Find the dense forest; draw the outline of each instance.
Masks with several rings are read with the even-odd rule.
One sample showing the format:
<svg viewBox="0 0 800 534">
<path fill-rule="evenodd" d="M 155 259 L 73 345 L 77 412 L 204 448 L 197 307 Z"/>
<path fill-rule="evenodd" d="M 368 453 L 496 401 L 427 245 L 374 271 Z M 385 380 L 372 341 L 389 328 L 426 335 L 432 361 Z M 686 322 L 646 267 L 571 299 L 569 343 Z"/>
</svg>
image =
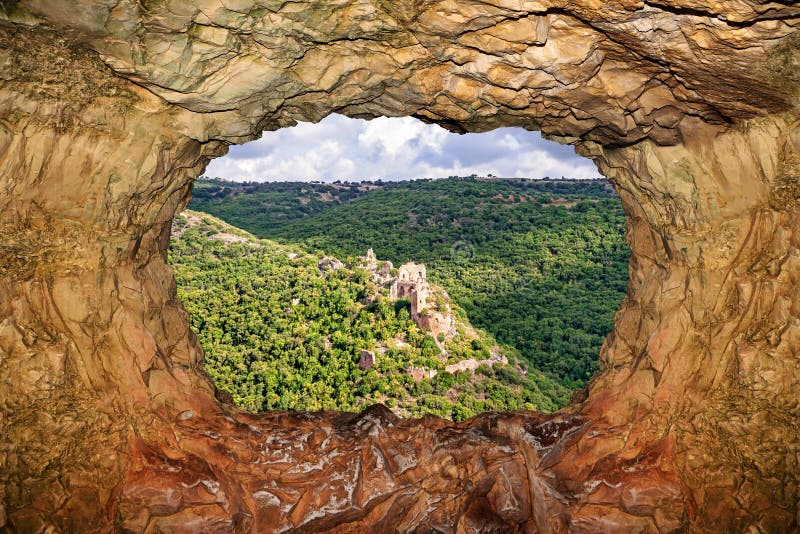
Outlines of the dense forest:
<svg viewBox="0 0 800 534">
<path fill-rule="evenodd" d="M 220 180 L 197 180 L 194 187 L 191 208 L 201 212 L 210 212 L 205 208 L 212 208 L 216 216 L 225 221 L 234 221 L 238 227 L 251 231 L 258 230 L 259 234 L 267 234 L 273 229 L 293 220 L 303 218 L 326 210 L 333 206 L 355 199 L 361 195 L 384 187 L 384 182 L 357 183 L 281 182 L 259 183 L 239 183 Z"/>
<path fill-rule="evenodd" d="M 608 181 L 478 179 L 474 177 L 404 182 L 352 184 L 321 184 L 295 183 L 235 184 L 218 180 L 198 181 L 190 207 L 212 213 L 261 237 L 303 247 L 305 251 L 351 258 L 372 246 L 379 256 L 398 264 L 412 259 L 429 265 L 431 279 L 445 288 L 475 326 L 485 329 L 501 343 L 515 347 L 526 361 L 571 390 L 584 386 L 596 370 L 600 345 L 612 326 L 613 313 L 626 292 L 628 249 L 624 241 L 624 214 L 619 200 Z"/>
<path fill-rule="evenodd" d="M 258 239 L 209 215 L 188 211 L 175 219 L 168 260 L 174 268 L 180 297 L 190 314 L 190 326 L 196 332 L 206 355 L 206 369 L 220 388 L 230 393 L 239 406 L 254 411 L 273 409 L 359 411 L 379 401 L 404 416 L 432 414 L 460 421 L 484 411 L 514 409 L 552 410 L 566 403 L 568 390 L 530 367 L 512 347 L 499 345 L 488 333 L 472 328 L 456 305 L 452 308 L 458 318 L 455 335 L 435 339 L 411 320 L 408 300 L 389 300 L 386 288 L 373 282 L 370 273 L 356 263 L 346 265 L 329 256 L 309 254 L 295 247 Z M 471 359 L 482 362 L 494 353 L 505 358 L 505 363 L 483 364 L 473 371 L 447 373 L 445 366 Z M 378 356 L 372 368 L 363 371 L 358 364 L 362 351 L 367 350 Z M 411 368 L 428 370 L 424 377 L 412 377 Z"/>
</svg>

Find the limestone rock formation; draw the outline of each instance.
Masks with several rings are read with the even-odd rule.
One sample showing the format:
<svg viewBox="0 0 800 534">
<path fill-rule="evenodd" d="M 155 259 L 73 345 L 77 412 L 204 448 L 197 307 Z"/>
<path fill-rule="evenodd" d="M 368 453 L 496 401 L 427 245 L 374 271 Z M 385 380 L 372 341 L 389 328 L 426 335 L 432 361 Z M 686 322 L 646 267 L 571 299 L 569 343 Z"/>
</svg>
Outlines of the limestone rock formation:
<svg viewBox="0 0 800 534">
<path fill-rule="evenodd" d="M 496 363 L 503 364 L 508 364 L 508 358 L 495 350 L 490 358 L 480 360 L 470 359 L 463 360 L 445 367 L 445 371 L 452 374 L 455 374 L 459 372 L 474 371 L 483 365 L 491 367 Z"/>
<path fill-rule="evenodd" d="M 366 531 L 550 532 L 653 531 L 783 532 L 798 528 L 800 492 L 800 134 L 800 7 L 791 1 L 535 0 L 334 0 L 327 2 L 254 0 L 14 0 L 0 3 L 0 524 L 11 531 Z M 361 414 L 245 414 L 230 406 L 202 371 L 202 357 L 164 259 L 172 216 L 187 203 L 193 179 L 230 144 L 254 139 L 262 131 L 320 119 L 333 111 L 356 117 L 413 116 L 459 131 L 480 131 L 513 124 L 577 145 L 617 187 L 629 217 L 627 238 L 632 250 L 628 293 L 600 355 L 601 373 L 559 414 L 488 414 L 463 424 L 398 420 L 379 408 Z"/>
</svg>

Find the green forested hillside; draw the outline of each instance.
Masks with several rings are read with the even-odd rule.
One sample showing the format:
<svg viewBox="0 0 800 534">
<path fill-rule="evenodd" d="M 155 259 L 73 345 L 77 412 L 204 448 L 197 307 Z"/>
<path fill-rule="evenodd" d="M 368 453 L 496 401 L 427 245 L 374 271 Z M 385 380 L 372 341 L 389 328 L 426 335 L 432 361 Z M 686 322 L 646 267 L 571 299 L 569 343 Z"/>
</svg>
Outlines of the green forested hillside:
<svg viewBox="0 0 800 534">
<path fill-rule="evenodd" d="M 290 221 L 316 214 L 366 193 L 382 187 L 382 182 L 361 184 L 284 182 L 258 183 L 238 183 L 219 180 L 198 180 L 194 185 L 191 208 L 205 213 L 207 208 L 213 208 L 215 216 L 227 221 L 234 221 L 238 227 L 263 234 Z"/>
<path fill-rule="evenodd" d="M 399 263 L 414 259 L 428 264 L 432 280 L 445 288 L 473 323 L 519 351 L 522 357 L 569 388 L 583 387 L 596 369 L 600 345 L 612 326 L 612 315 L 626 291 L 628 249 L 624 241 L 624 215 L 618 199 L 607 181 L 552 181 L 453 179 L 372 184 L 372 190 L 321 205 L 312 212 L 293 209 L 294 195 L 286 184 L 254 184 L 238 185 L 199 181 L 199 190 L 210 184 L 219 189 L 215 195 L 205 195 L 189 205 L 217 215 L 258 235 L 343 257 L 353 256 L 372 246 L 379 257 Z M 312 193 L 320 184 L 294 184 Z M 233 192 L 219 194 L 228 187 Z"/>
<path fill-rule="evenodd" d="M 498 346 L 491 336 L 475 330 L 463 319 L 454 338 L 435 340 L 410 319 L 408 301 L 389 301 L 386 289 L 374 284 L 370 273 L 353 265 L 340 266 L 335 259 L 304 253 L 296 247 L 260 240 L 203 213 L 186 212 L 176 219 L 168 258 L 175 271 L 179 294 L 191 316 L 191 325 L 206 353 L 206 368 L 219 387 L 229 392 L 239 406 L 255 411 L 271 409 L 312 410 L 326 409 L 356 411 L 381 401 L 401 415 L 433 414 L 459 421 L 484 411 L 522 408 L 549 411 L 565 403 L 568 393 L 564 387 L 533 370 L 510 347 Z M 484 360 L 493 352 L 508 357 L 508 364 L 483 365 L 475 370 L 451 374 L 443 370 L 446 365 L 469 359 Z M 362 350 L 372 350 L 378 357 L 374 368 L 363 372 L 357 364 Z M 431 379 L 415 380 L 408 371 L 411 366 L 439 372 Z"/>
</svg>

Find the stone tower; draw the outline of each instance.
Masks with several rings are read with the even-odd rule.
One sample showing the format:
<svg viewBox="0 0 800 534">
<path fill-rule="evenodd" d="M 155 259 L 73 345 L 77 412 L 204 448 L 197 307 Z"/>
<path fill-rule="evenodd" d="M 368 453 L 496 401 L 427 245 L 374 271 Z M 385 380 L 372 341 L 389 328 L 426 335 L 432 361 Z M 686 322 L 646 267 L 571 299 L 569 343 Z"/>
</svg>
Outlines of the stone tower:
<svg viewBox="0 0 800 534">
<path fill-rule="evenodd" d="M 395 300 L 408 297 L 411 301 L 411 313 L 412 319 L 416 321 L 419 317 L 419 314 L 426 308 L 429 291 L 429 285 L 427 281 L 426 268 L 424 264 L 418 264 L 411 262 L 399 266 L 397 277 L 390 290 L 390 299 Z"/>
</svg>

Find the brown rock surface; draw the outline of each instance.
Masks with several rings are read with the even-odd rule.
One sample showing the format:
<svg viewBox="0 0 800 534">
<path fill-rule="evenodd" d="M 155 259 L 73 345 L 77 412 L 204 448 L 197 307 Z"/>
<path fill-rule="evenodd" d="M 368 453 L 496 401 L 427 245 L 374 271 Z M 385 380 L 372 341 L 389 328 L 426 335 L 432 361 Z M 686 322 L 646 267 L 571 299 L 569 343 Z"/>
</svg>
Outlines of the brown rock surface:
<svg viewBox="0 0 800 534">
<path fill-rule="evenodd" d="M 681 530 L 783 532 L 798 528 L 800 481 L 800 116 L 798 109 L 800 9 L 792 2 L 736 1 L 389 1 L 275 2 L 268 0 L 19 0 L 0 3 L 0 527 L 14 531 L 388 531 L 665 532 Z M 602 370 L 587 390 L 560 414 L 487 414 L 459 426 L 438 420 L 400 421 L 379 408 L 361 414 L 245 414 L 216 399 L 164 258 L 172 216 L 187 203 L 192 179 L 230 144 L 300 120 L 317 120 L 334 111 L 353 116 L 412 115 L 464 132 L 515 124 L 575 143 L 617 187 L 629 216 L 628 239 L 633 252 L 629 290 L 600 356 Z"/>
</svg>

